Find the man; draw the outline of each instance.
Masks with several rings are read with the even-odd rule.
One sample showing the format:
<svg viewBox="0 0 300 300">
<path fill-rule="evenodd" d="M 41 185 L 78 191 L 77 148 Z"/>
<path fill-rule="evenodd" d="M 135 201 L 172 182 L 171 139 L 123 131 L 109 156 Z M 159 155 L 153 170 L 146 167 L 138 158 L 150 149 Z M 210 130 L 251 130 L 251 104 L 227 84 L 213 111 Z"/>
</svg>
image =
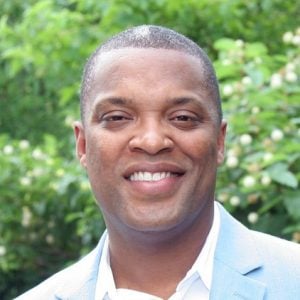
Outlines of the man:
<svg viewBox="0 0 300 300">
<path fill-rule="evenodd" d="M 107 228 L 96 249 L 74 265 L 60 272 L 25 294 L 18 299 L 140 299 L 201 299 L 300 299 L 300 246 L 260 233 L 250 231 L 231 217 L 214 199 L 217 168 L 223 161 L 226 124 L 223 120 L 217 81 L 212 65 L 205 53 L 192 41 L 169 29 L 156 26 L 139 26 L 118 34 L 98 48 L 88 61 L 84 72 L 81 97 L 81 121 L 75 124 L 77 154 L 81 164 L 86 170 L 96 199 L 102 211 Z"/>
</svg>

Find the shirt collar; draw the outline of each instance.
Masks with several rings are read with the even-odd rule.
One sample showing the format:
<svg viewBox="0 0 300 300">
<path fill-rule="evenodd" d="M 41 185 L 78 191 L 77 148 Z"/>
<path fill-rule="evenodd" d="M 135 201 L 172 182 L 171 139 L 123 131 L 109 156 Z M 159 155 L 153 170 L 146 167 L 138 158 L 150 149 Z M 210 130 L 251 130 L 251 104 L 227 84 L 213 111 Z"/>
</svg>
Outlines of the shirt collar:
<svg viewBox="0 0 300 300">
<path fill-rule="evenodd" d="M 200 276 L 201 279 L 207 289 L 210 290 L 211 286 L 213 270 L 214 256 L 215 251 L 219 232 L 220 224 L 220 214 L 218 206 L 216 202 L 214 204 L 214 214 L 213 223 L 202 249 L 196 260 L 191 268 L 187 273 L 184 279 L 178 284 L 177 290 L 180 289 L 183 284 L 192 277 L 196 275 Z"/>
<path fill-rule="evenodd" d="M 211 286 L 213 270 L 214 254 L 218 237 L 220 225 L 220 214 L 218 206 L 215 201 L 214 206 L 214 214 L 213 223 L 202 249 L 196 260 L 191 268 L 187 273 L 183 280 L 179 283 L 176 290 L 180 289 L 188 282 L 195 281 L 192 279 L 196 279 L 199 276 L 207 289 L 210 290 Z M 107 234 L 104 244 L 101 258 L 99 266 L 99 270 L 96 289 L 95 299 L 105 299 L 107 293 L 112 300 L 116 294 L 116 288 L 112 272 L 110 265 L 109 250 L 109 238 Z"/>
<path fill-rule="evenodd" d="M 96 288 L 95 295 L 95 299 L 99 299 L 100 300 L 105 299 L 107 293 L 108 294 L 109 294 L 111 299 L 112 298 L 112 294 L 115 294 L 116 290 L 116 288 L 112 272 L 110 265 L 109 250 L 109 238 L 107 234 L 103 247 L 103 249 L 102 254 L 99 266 L 99 270 L 98 275 Z"/>
</svg>

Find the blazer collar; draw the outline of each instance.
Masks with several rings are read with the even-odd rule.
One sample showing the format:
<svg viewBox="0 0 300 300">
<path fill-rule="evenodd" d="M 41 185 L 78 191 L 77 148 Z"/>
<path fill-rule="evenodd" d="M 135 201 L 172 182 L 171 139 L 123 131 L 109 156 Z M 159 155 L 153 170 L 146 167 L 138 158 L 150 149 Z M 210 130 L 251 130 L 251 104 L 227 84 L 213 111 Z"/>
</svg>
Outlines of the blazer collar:
<svg viewBox="0 0 300 300">
<path fill-rule="evenodd" d="M 220 230 L 215 253 L 213 277 L 210 300 L 218 299 L 229 300 L 238 299 L 254 299 L 259 300 L 263 299 L 265 293 L 266 287 L 263 283 L 256 280 L 248 276 L 251 272 L 258 271 L 263 265 L 262 260 L 257 250 L 251 231 L 245 227 L 226 212 L 224 208 L 219 204 L 221 219 Z"/>
<path fill-rule="evenodd" d="M 103 246 L 107 232 L 105 231 L 100 240 L 96 248 L 86 256 L 73 266 L 74 268 L 70 267 L 68 271 L 68 278 L 70 278 L 64 285 L 59 287 L 56 292 L 55 295 L 57 299 L 66 300 L 75 300 L 90 299 L 94 299 L 95 290 L 98 274 L 98 269 L 102 252 Z"/>
</svg>

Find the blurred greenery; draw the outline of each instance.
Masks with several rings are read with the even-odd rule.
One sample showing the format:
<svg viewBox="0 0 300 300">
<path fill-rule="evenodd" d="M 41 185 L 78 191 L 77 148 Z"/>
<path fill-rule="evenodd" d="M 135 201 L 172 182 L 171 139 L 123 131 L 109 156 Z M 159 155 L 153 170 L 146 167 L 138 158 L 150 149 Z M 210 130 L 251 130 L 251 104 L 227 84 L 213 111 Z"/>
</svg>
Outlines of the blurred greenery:
<svg viewBox="0 0 300 300">
<path fill-rule="evenodd" d="M 113 34 L 133 25 L 152 23 L 172 28 L 190 37 L 205 49 L 214 62 L 219 80 L 223 99 L 225 116 L 229 123 L 226 160 L 219 173 L 217 196 L 226 208 L 249 227 L 300 242 L 300 194 L 299 190 L 300 170 L 300 28 L 299 23 L 300 3 L 293 0 L 224 0 L 204 1 L 154 0 L 143 1 L 115 0 L 107 1 L 97 0 L 0 0 L 0 250 L 0 299 L 10 299 L 87 253 L 96 243 L 105 225 L 91 194 L 87 177 L 74 158 L 74 140 L 71 125 L 79 116 L 79 91 L 82 69 L 87 58 L 99 43 Z"/>
</svg>

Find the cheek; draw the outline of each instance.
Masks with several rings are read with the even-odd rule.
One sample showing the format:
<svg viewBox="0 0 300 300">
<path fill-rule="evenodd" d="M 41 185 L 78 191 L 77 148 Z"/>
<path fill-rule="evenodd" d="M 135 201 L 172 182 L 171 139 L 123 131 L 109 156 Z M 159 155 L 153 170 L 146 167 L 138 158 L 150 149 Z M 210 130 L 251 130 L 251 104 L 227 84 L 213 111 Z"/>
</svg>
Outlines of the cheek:
<svg viewBox="0 0 300 300">
<path fill-rule="evenodd" d="M 87 162 L 88 170 L 91 175 L 94 174 L 101 175 L 101 180 L 104 181 L 111 180 L 111 177 L 113 177 L 117 167 L 118 167 L 118 162 L 123 152 L 126 145 L 122 137 L 109 135 L 108 134 L 100 133 L 96 134 L 94 133 L 87 137 L 87 150 L 86 148 Z"/>
<path fill-rule="evenodd" d="M 208 136 L 208 134 L 204 134 L 200 135 L 201 134 L 193 136 L 185 137 L 182 141 L 182 149 L 184 153 L 192 159 L 194 164 L 205 164 L 214 162 L 217 163 L 217 144 L 213 139 Z"/>
<path fill-rule="evenodd" d="M 104 170 L 108 168 L 109 165 L 111 160 L 113 160 L 112 155 L 113 157 L 114 153 L 112 146 L 108 141 L 107 139 L 103 139 L 103 138 L 91 136 L 92 137 L 87 138 L 86 154 L 87 156 L 87 165 L 89 173 L 100 173 Z"/>
</svg>

